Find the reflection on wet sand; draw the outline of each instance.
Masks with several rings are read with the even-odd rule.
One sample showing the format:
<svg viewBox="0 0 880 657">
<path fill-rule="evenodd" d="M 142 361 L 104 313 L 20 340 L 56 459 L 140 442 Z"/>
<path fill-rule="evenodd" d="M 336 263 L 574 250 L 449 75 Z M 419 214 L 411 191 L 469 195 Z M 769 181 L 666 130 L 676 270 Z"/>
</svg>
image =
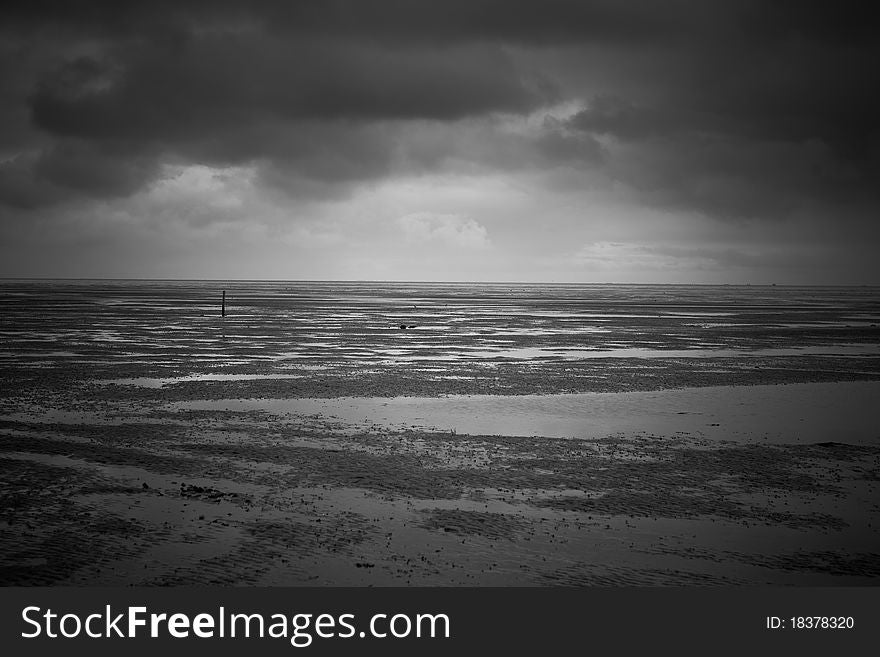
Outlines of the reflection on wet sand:
<svg viewBox="0 0 880 657">
<path fill-rule="evenodd" d="M 283 416 L 317 416 L 349 425 L 351 431 L 361 431 L 367 426 L 398 430 L 410 427 L 477 435 L 536 436 L 597 439 L 613 435 L 641 434 L 667 436 L 683 434 L 747 443 L 805 444 L 830 440 L 847 444 L 880 445 L 880 406 L 873 402 L 880 398 L 880 382 L 846 382 L 832 383 L 793 384 L 784 386 L 713 387 L 642 392 L 568 394 L 564 395 L 479 395 L 475 396 L 306 399 L 223 399 L 177 402 L 174 408 L 209 411 L 240 411 L 257 410 Z"/>
</svg>

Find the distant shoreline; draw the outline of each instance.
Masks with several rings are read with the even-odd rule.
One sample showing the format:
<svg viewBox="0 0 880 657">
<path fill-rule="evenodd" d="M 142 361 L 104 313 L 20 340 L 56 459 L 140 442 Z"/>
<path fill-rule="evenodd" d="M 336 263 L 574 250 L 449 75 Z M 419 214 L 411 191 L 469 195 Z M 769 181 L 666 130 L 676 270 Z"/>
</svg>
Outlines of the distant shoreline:
<svg viewBox="0 0 880 657">
<path fill-rule="evenodd" d="M 343 279 L 224 279 L 180 278 L 96 277 L 26 277 L 0 276 L 0 281 L 27 282 L 100 282 L 219 283 L 272 283 L 295 284 L 350 284 L 354 285 L 389 284 L 411 285 L 512 286 L 571 287 L 596 286 L 609 287 L 689 287 L 712 288 L 717 287 L 750 288 L 876 288 L 880 291 L 880 283 L 701 283 L 612 282 L 492 281 L 446 281 Z"/>
</svg>

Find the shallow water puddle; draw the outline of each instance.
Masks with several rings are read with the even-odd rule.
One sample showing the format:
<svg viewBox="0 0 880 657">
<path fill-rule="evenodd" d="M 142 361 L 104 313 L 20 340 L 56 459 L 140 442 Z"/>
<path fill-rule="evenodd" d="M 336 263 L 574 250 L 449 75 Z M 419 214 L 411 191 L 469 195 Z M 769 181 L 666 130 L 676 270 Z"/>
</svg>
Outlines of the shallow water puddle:
<svg viewBox="0 0 880 657">
<path fill-rule="evenodd" d="M 701 347 L 684 349 L 655 349 L 609 344 L 610 349 L 584 349 L 569 347 L 546 348 L 540 347 L 494 348 L 474 348 L 459 354 L 449 354 L 445 351 L 441 359 L 460 360 L 470 358 L 501 358 L 519 360 L 529 360 L 541 358 L 550 358 L 568 360 L 623 358 L 653 359 L 761 357 L 829 355 L 852 356 L 880 356 L 880 345 L 840 345 L 782 348 L 750 349 L 702 348 L 701 339 L 694 339 Z M 437 356 L 425 356 L 424 358 L 438 358 Z"/>
<path fill-rule="evenodd" d="M 199 381 L 221 381 L 274 380 L 303 378 L 303 374 L 212 374 L 208 374 L 196 374 L 178 377 L 157 378 L 151 377 L 134 377 L 98 380 L 94 382 L 103 385 L 129 385 L 150 388 L 160 388 L 164 386 L 179 383 Z"/>
<path fill-rule="evenodd" d="M 876 444 L 880 441 L 880 382 L 842 382 L 781 385 L 729 386 L 641 392 L 506 396 L 490 395 L 432 397 L 301 399 L 229 399 L 176 402 L 169 407 L 190 410 L 238 411 L 261 410 L 286 416 L 323 416 L 356 426 L 378 425 L 387 428 L 419 427 L 475 435 L 541 436 L 567 438 L 600 438 L 620 433 L 671 436 L 677 433 L 745 443 L 775 443 L 802 444 L 825 442 Z"/>
</svg>

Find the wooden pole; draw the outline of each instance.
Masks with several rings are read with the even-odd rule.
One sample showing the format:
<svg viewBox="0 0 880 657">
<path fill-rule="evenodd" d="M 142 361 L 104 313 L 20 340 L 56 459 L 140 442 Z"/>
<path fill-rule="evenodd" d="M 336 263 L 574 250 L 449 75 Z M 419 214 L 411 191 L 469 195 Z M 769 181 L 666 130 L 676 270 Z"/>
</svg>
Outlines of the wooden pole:
<svg viewBox="0 0 880 657">
<path fill-rule="evenodd" d="M 223 290 L 222 295 L 222 300 L 221 311 L 222 317 L 225 317 L 225 300 L 226 294 L 225 290 Z"/>
</svg>

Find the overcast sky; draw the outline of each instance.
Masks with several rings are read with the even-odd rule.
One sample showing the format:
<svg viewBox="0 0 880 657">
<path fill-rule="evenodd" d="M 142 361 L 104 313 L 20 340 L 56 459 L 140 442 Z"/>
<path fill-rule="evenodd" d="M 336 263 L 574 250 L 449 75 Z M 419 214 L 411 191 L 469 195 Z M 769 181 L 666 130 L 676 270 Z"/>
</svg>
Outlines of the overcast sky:
<svg viewBox="0 0 880 657">
<path fill-rule="evenodd" d="M 78 2 L 30 0 L 0 9 L 0 276 L 508 281 L 880 284 L 880 137 L 880 44 L 868 3 L 664 1 L 356 0 Z"/>
</svg>

